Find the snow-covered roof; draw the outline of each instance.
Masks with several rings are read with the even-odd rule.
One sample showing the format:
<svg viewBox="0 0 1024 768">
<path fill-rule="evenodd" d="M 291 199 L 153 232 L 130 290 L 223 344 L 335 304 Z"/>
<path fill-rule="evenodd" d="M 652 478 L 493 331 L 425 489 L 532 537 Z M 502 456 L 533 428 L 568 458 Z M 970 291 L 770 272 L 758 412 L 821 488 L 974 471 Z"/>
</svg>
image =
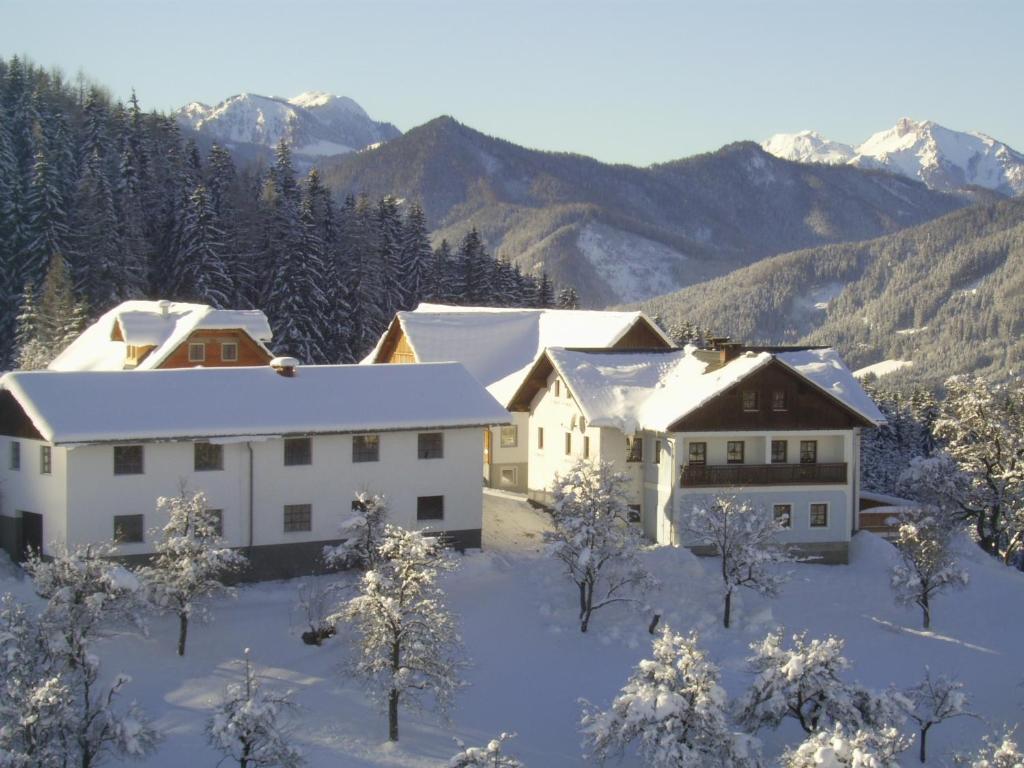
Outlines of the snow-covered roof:
<svg viewBox="0 0 1024 768">
<path fill-rule="evenodd" d="M 641 429 L 666 431 L 676 422 L 773 360 L 777 360 L 868 421 L 881 424 L 885 419 L 832 349 L 816 349 L 787 352 L 751 351 L 743 353 L 721 366 L 710 365 L 696 355 L 696 347 L 689 346 L 684 349 L 661 352 L 644 351 L 602 352 L 553 348 L 547 349 L 547 358 L 568 386 L 589 424 L 600 427 L 615 427 L 629 434 Z"/>
<path fill-rule="evenodd" d="M 672 342 L 641 312 L 473 307 L 463 307 L 423 303 L 412 312 L 398 312 L 395 318 L 419 362 L 458 361 L 502 403 L 507 403 L 517 390 L 534 363 L 546 348 L 554 346 L 603 348 L 614 345 L 642 320 L 670 347 Z M 376 363 L 387 337 L 386 331 L 363 363 Z"/>
<path fill-rule="evenodd" d="M 397 366 L 308 366 L 297 369 L 293 377 L 282 376 L 269 366 L 251 367 L 95 372 L 68 372 L 46 371 L 8 373 L 0 379 L 0 389 L 11 392 L 45 440 L 66 444 L 135 440 L 218 438 L 476 426 L 509 422 L 509 413 L 458 363 Z"/>
<path fill-rule="evenodd" d="M 260 310 L 223 310 L 200 304 L 134 300 L 124 302 L 107 312 L 88 328 L 51 363 L 49 369 L 57 371 L 81 371 L 122 370 L 125 365 L 127 346 L 155 346 L 135 370 L 155 369 L 193 332 L 200 329 L 217 330 L 239 329 L 245 332 L 262 346 L 273 338 L 266 316 Z"/>
</svg>

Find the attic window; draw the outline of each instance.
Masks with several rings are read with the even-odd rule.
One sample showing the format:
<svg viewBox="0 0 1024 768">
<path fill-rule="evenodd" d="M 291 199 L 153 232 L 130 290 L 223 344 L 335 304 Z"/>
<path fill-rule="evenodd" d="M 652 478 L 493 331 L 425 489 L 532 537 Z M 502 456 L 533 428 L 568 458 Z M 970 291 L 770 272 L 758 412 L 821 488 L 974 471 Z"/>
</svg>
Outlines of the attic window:
<svg viewBox="0 0 1024 768">
<path fill-rule="evenodd" d="M 234 362 L 238 360 L 238 344 L 235 342 L 222 342 L 221 347 L 221 358 L 222 362 Z"/>
<path fill-rule="evenodd" d="M 772 396 L 772 411 L 786 411 L 788 406 L 787 403 L 787 394 L 785 390 L 774 390 Z"/>
<path fill-rule="evenodd" d="M 638 463 L 643 461 L 643 441 L 641 437 L 626 437 L 626 443 L 627 463 Z"/>
<path fill-rule="evenodd" d="M 751 412 L 755 412 L 759 410 L 759 403 L 758 392 L 755 390 L 744 390 L 742 393 L 742 407 L 743 411 Z"/>
<path fill-rule="evenodd" d="M 560 380 L 556 378 L 553 384 L 553 393 L 554 397 L 560 397 Z"/>
<path fill-rule="evenodd" d="M 188 348 L 188 358 L 189 362 L 204 362 L 206 358 L 206 354 L 205 350 L 206 346 L 204 342 L 190 342 Z"/>
</svg>

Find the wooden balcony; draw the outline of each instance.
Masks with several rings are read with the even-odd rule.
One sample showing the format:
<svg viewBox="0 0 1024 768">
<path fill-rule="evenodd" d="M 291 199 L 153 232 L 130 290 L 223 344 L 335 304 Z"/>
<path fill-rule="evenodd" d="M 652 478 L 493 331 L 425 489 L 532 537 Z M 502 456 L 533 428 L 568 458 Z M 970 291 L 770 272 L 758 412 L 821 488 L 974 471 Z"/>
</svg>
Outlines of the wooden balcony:
<svg viewBox="0 0 1024 768">
<path fill-rule="evenodd" d="M 682 468 L 681 487 L 761 486 L 766 485 L 792 485 L 847 484 L 847 463 L 809 463 L 807 464 L 761 464 L 687 465 Z"/>
</svg>

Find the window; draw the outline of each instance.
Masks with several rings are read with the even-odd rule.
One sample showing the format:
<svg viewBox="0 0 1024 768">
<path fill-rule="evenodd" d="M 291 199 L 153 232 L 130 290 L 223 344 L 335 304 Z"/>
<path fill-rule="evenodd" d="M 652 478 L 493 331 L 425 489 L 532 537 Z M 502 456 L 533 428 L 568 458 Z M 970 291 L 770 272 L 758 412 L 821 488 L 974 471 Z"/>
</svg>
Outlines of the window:
<svg viewBox="0 0 1024 768">
<path fill-rule="evenodd" d="M 40 446 L 40 473 L 46 475 L 52 474 L 52 454 L 50 446 L 42 445 L 44 446 Z"/>
<path fill-rule="evenodd" d="M 238 360 L 238 346 L 236 342 L 221 342 L 221 360 L 224 362 L 233 362 Z"/>
<path fill-rule="evenodd" d="M 800 462 L 813 464 L 817 462 L 817 441 L 814 440 L 800 441 Z"/>
<path fill-rule="evenodd" d="M 688 463 L 691 465 L 706 465 L 706 442 L 690 442 L 688 448 Z"/>
<path fill-rule="evenodd" d="M 810 527 L 827 527 L 828 523 L 828 503 L 817 503 L 810 505 Z"/>
<path fill-rule="evenodd" d="M 311 504 L 295 504 L 284 506 L 283 520 L 283 532 L 302 532 L 311 530 L 311 523 L 312 509 Z"/>
<path fill-rule="evenodd" d="M 745 441 L 727 441 L 727 463 L 744 463 L 745 445 Z"/>
<path fill-rule="evenodd" d="M 583 458 L 590 458 L 590 436 L 583 436 Z"/>
<path fill-rule="evenodd" d="M 773 515 L 775 522 L 785 528 L 791 527 L 792 519 L 792 506 L 789 504 L 775 504 L 773 507 Z"/>
<path fill-rule="evenodd" d="M 564 451 L 565 455 L 571 455 L 572 447 L 572 437 L 571 432 L 566 432 L 564 442 Z"/>
<path fill-rule="evenodd" d="M 637 463 L 643 461 L 643 441 L 641 437 L 626 437 L 626 449 L 627 457 L 626 459 L 628 463 Z"/>
<path fill-rule="evenodd" d="M 206 358 L 205 347 L 206 347 L 205 343 L 199 342 L 190 342 L 188 349 L 188 358 L 189 362 L 204 362 Z"/>
<path fill-rule="evenodd" d="M 206 471 L 223 470 L 223 446 L 219 444 L 213 444 L 206 442 L 198 442 L 194 444 L 194 467 L 195 471 Z"/>
<path fill-rule="evenodd" d="M 517 447 L 518 441 L 518 431 L 517 426 L 514 425 L 510 426 L 502 426 L 500 433 L 500 446 L 503 448 L 513 448 Z"/>
<path fill-rule="evenodd" d="M 560 380 L 556 378 L 553 383 L 553 393 L 554 397 L 560 397 Z"/>
<path fill-rule="evenodd" d="M 369 435 L 355 435 L 352 439 L 352 459 L 353 463 L 371 462 L 379 462 L 379 456 L 380 440 L 379 435 L 373 434 Z"/>
<path fill-rule="evenodd" d="M 219 537 L 223 536 L 223 509 L 206 509 L 205 512 L 210 521 L 213 535 Z"/>
<path fill-rule="evenodd" d="M 10 444 L 10 469 L 15 471 L 20 470 L 21 462 L 20 441 L 12 441 Z"/>
<path fill-rule="evenodd" d="M 515 467 L 503 467 L 500 471 L 500 484 L 504 486 L 515 486 L 517 481 L 517 471 Z"/>
<path fill-rule="evenodd" d="M 312 465 L 312 447 L 311 438 L 305 437 L 303 438 L 286 438 L 284 441 L 284 465 L 288 466 L 305 465 Z"/>
<path fill-rule="evenodd" d="M 661 440 L 655 440 L 654 445 L 654 450 L 652 458 L 652 462 L 655 464 L 660 464 L 661 450 Z"/>
<path fill-rule="evenodd" d="M 440 495 L 436 496 L 422 496 L 417 498 L 417 521 L 438 520 L 443 520 L 444 506 L 444 497 Z"/>
<path fill-rule="evenodd" d="M 120 475 L 143 474 L 144 469 L 143 450 L 143 445 L 127 445 L 123 446 L 114 446 L 113 450 L 114 462 L 114 466 L 113 470 L 115 475 Z"/>
<path fill-rule="evenodd" d="M 787 454 L 788 442 L 785 440 L 771 440 L 771 463 L 787 463 Z"/>
<path fill-rule="evenodd" d="M 772 394 L 772 411 L 787 411 L 787 394 L 785 390 L 774 390 Z"/>
<path fill-rule="evenodd" d="M 418 438 L 418 459 L 438 459 L 443 458 L 443 433 L 439 432 L 432 432 L 430 433 L 419 433 Z"/>
<path fill-rule="evenodd" d="M 641 523 L 641 504 L 628 504 L 627 521 L 630 523 Z"/>
<path fill-rule="evenodd" d="M 758 392 L 753 390 L 744 390 L 742 393 L 742 407 L 744 411 L 759 411 L 759 403 Z"/>
<path fill-rule="evenodd" d="M 144 517 L 141 513 L 134 515 L 120 515 L 114 516 L 113 535 L 114 542 L 119 544 L 130 543 L 140 543 L 144 541 Z"/>
<path fill-rule="evenodd" d="M 544 431 L 543 427 L 538 427 L 537 432 L 537 440 L 538 450 L 542 450 L 544 447 Z"/>
</svg>

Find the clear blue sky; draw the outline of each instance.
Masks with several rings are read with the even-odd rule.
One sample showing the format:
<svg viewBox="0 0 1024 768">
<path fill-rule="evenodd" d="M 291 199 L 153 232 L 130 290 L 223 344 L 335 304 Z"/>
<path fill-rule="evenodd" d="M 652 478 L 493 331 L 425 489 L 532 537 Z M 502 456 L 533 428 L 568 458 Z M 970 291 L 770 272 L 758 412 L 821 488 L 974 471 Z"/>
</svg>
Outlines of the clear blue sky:
<svg viewBox="0 0 1024 768">
<path fill-rule="evenodd" d="M 38 64 L 73 74 L 81 70 L 124 98 L 134 86 L 145 107 L 167 110 L 193 100 L 215 103 L 239 91 L 288 96 L 307 90 L 324 90 L 353 97 L 373 115 L 405 130 L 445 113 L 475 128 L 531 147 L 582 152 L 607 161 L 646 164 L 711 150 L 736 139 L 762 139 L 775 132 L 815 128 L 831 138 L 856 144 L 904 116 L 935 120 L 952 128 L 984 131 L 1024 151 L 1024 40 L 1024 0 L 720 0 L 657 2 L 638 0 L 364 0 L 0 0 L 0 55 L 26 54 Z"/>
</svg>

